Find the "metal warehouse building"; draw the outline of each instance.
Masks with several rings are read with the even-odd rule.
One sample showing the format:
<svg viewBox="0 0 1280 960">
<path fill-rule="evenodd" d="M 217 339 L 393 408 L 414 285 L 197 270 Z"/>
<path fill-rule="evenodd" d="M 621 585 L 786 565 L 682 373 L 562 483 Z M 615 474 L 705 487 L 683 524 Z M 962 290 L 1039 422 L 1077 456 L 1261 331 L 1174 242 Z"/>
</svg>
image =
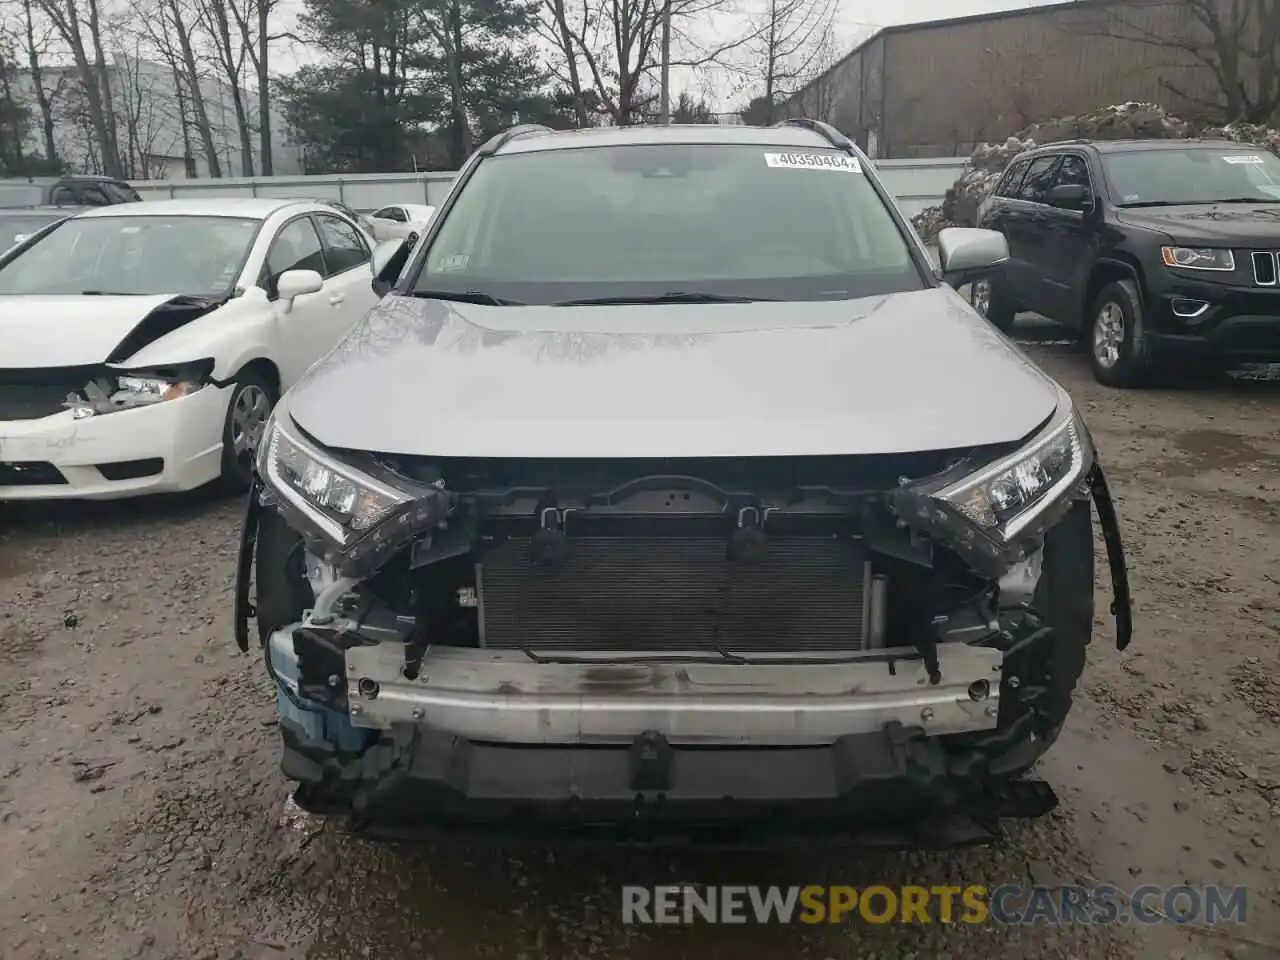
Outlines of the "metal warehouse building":
<svg viewBox="0 0 1280 960">
<path fill-rule="evenodd" d="M 1085 0 L 956 19 L 900 25 L 882 29 L 801 90 L 786 106 L 790 114 L 824 119 L 858 140 L 865 149 L 879 157 L 966 156 L 976 143 L 1001 140 L 1034 121 L 1092 111 L 1101 106 L 1135 100 L 1158 102 L 1184 119 L 1224 120 L 1218 86 L 1209 67 L 1192 52 L 1190 39 L 1202 37 L 1194 18 L 1199 9 L 1212 3 L 1233 4 L 1239 0 Z"/>
</svg>

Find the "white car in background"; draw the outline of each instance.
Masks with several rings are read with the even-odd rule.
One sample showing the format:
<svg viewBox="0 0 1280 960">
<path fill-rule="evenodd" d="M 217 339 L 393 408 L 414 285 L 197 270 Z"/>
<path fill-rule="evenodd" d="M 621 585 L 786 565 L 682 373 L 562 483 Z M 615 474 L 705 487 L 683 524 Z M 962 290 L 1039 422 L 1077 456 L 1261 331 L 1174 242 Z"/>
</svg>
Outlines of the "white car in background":
<svg viewBox="0 0 1280 960">
<path fill-rule="evenodd" d="M 375 239 L 380 242 L 395 239 L 403 239 L 411 233 L 421 234 L 435 213 L 435 207 L 430 205 L 416 204 L 398 204 L 383 207 L 370 214 Z"/>
<path fill-rule="evenodd" d="M 258 199 L 155 200 L 97 208 L 70 218 L 0 257 L 0 500 L 97 499 L 188 490 L 219 479 L 228 490 L 244 490 L 250 481 L 253 452 L 276 398 L 333 347 L 376 302 L 369 264 L 373 240 L 346 217 L 320 202 Z"/>
</svg>

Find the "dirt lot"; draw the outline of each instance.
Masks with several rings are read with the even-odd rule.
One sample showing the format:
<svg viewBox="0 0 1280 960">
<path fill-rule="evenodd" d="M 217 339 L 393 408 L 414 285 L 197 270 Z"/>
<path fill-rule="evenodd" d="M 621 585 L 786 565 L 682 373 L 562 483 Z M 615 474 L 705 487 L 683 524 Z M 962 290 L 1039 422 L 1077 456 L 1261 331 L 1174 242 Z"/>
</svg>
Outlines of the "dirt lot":
<svg viewBox="0 0 1280 960">
<path fill-rule="evenodd" d="M 1125 655 L 1115 652 L 1111 623 L 1099 617 L 1091 660 L 1069 728 L 1042 771 L 1064 797 L 1061 811 L 1036 824 L 1015 826 L 1001 846 L 945 855 L 849 854 L 822 849 L 726 854 L 512 848 L 454 841 L 395 848 L 344 837 L 289 813 L 277 766 L 273 698 L 257 658 L 240 656 L 231 640 L 231 583 L 240 505 L 199 496 L 170 502 L 0 509 L 0 860 L 0 953 L 7 958 L 472 958 L 752 958 L 1262 957 L 1280 954 L 1280 546 L 1280 382 L 1129 393 L 1095 386 L 1076 347 L 1054 342 L 1053 330 L 1023 329 L 1030 353 L 1070 387 L 1086 411 L 1117 493 L 1131 560 L 1138 637 Z M 1092 883 L 1223 883 L 1251 887 L 1248 924 L 1206 931 L 1166 924 L 1146 928 L 923 926 L 629 928 L 620 924 L 619 885 L 683 881 L 769 883 Z"/>
</svg>

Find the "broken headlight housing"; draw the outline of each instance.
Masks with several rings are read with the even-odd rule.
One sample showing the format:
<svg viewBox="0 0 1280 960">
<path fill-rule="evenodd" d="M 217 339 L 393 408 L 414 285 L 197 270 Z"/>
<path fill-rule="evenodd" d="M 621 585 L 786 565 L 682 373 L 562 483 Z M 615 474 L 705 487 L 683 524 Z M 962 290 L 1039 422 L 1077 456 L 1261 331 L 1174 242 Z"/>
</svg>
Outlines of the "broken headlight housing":
<svg viewBox="0 0 1280 960">
<path fill-rule="evenodd" d="M 214 367 L 212 358 L 173 367 L 125 371 L 112 370 L 91 380 L 79 394 L 70 394 L 64 404 L 77 419 L 147 406 L 187 396 L 202 389 Z"/>
<path fill-rule="evenodd" d="M 448 494 L 439 487 L 420 484 L 392 472 L 370 459 L 362 458 L 359 467 L 304 436 L 291 420 L 282 404 L 278 404 L 269 421 L 257 454 L 256 471 L 289 520 L 311 543 L 314 551 L 346 575 L 361 576 L 413 538 L 445 523 L 448 512 Z"/>
<path fill-rule="evenodd" d="M 904 520 L 939 537 L 979 570 L 997 576 L 1008 563 L 1022 558 L 1024 540 L 1033 539 L 1058 518 L 1058 509 L 1067 504 L 1094 467 L 1095 455 L 1092 441 L 1067 392 L 1059 391 L 1059 402 L 1053 416 L 1031 441 L 1015 452 L 958 478 L 948 477 L 902 488 L 893 495 L 896 510 Z"/>
</svg>

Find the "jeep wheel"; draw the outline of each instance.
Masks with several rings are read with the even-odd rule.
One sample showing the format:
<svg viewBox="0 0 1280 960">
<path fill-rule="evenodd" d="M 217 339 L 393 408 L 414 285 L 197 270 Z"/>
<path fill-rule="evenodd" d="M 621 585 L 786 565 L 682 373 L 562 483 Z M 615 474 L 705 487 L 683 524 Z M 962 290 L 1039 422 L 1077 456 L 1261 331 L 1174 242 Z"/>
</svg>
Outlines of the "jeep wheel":
<svg viewBox="0 0 1280 960">
<path fill-rule="evenodd" d="M 1016 314 L 1016 308 L 1008 299 L 1002 285 L 993 278 L 983 278 L 975 281 L 970 287 L 970 302 L 976 311 L 998 329 L 1007 333 L 1012 328 Z"/>
<path fill-rule="evenodd" d="M 1141 333 L 1142 307 L 1136 284 L 1129 280 L 1111 282 L 1100 292 L 1091 309 L 1087 336 L 1090 364 L 1096 379 L 1104 385 L 1120 388 L 1139 386 L 1149 374 L 1150 362 L 1144 338 Z"/>
</svg>

